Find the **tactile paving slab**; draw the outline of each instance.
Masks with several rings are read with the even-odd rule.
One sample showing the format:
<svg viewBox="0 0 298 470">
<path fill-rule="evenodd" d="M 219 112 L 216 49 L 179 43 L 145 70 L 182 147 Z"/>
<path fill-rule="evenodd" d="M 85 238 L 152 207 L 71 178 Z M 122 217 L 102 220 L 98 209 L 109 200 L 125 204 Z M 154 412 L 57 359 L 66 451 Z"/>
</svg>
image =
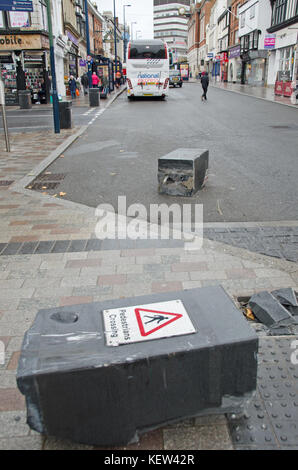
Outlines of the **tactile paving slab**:
<svg viewBox="0 0 298 470">
<path fill-rule="evenodd" d="M 287 337 L 263 337 L 259 339 L 258 367 L 257 380 L 257 390 L 256 394 L 242 415 L 235 415 L 231 414 L 227 416 L 232 439 L 235 449 L 251 449 L 259 450 L 280 449 L 291 450 L 298 449 L 298 364 L 293 364 L 293 342 L 298 340 L 295 336 Z"/>
</svg>

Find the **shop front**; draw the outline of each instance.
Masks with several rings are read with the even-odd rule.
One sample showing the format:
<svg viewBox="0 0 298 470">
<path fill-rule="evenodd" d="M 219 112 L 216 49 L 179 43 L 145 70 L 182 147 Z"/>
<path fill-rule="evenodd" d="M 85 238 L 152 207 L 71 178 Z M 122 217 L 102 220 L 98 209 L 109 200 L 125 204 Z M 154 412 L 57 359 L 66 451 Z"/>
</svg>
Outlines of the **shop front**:
<svg viewBox="0 0 298 470">
<path fill-rule="evenodd" d="M 212 69 L 212 76 L 214 81 L 219 81 L 220 77 L 220 55 L 216 55 L 213 60 Z"/>
<path fill-rule="evenodd" d="M 228 56 L 228 52 L 226 51 L 220 53 L 220 71 L 221 81 L 223 82 L 227 82 L 228 80 L 228 63 L 229 61 Z"/>
<path fill-rule="evenodd" d="M 48 65 L 49 63 L 49 40 L 47 34 L 38 34 L 21 32 L 17 34 L 8 34 L 0 35 L 0 53 L 1 75 L 5 89 L 5 99 L 7 105 L 18 105 L 18 91 L 27 89 L 31 91 L 32 103 L 48 102 L 50 89 Z"/>
<path fill-rule="evenodd" d="M 77 80 L 79 72 L 78 68 L 79 54 L 79 38 L 75 37 L 73 33 L 67 30 L 66 29 L 65 33 L 68 39 L 69 46 L 65 52 L 64 63 L 64 83 L 66 90 L 66 95 L 70 95 L 69 87 L 68 84 L 69 78 L 72 74 Z"/>
<path fill-rule="evenodd" d="M 241 55 L 242 60 L 241 83 L 256 86 L 264 86 L 266 83 L 266 76 L 267 58 L 268 52 L 264 50 L 253 50 L 245 52 Z"/>
<path fill-rule="evenodd" d="M 296 32 L 286 35 L 283 30 L 277 35 L 270 35 L 277 37 L 271 49 L 268 53 L 269 58 L 268 61 L 268 83 L 273 86 L 274 84 L 275 94 L 281 96 L 290 97 L 294 88 L 296 87 L 296 79 L 295 68 L 297 45 L 297 34 Z"/>
<path fill-rule="evenodd" d="M 228 81 L 230 82 L 237 83 L 241 83 L 241 76 L 242 62 L 240 56 L 240 45 L 236 45 L 238 46 L 231 47 L 228 52 L 229 63 L 228 72 Z"/>
</svg>

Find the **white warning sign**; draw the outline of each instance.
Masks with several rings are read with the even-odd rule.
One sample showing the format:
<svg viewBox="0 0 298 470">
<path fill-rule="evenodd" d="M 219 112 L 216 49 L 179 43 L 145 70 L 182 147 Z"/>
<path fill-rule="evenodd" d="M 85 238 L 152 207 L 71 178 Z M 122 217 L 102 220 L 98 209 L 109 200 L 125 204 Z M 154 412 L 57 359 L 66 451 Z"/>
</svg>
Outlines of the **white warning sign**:
<svg viewBox="0 0 298 470">
<path fill-rule="evenodd" d="M 181 300 L 168 301 L 150 304 L 133 306 L 107 310 L 103 311 L 106 340 L 108 346 L 118 346 L 124 344 L 177 336 L 195 333 L 196 331 L 189 317 Z"/>
</svg>

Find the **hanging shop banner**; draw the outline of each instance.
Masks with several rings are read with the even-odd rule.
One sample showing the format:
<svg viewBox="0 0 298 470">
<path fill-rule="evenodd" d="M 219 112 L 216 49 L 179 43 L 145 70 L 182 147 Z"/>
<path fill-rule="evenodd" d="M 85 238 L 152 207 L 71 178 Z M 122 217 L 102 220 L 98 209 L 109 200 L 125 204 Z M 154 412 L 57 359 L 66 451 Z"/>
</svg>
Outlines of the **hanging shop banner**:
<svg viewBox="0 0 298 470">
<path fill-rule="evenodd" d="M 5 11 L 28 12 L 33 12 L 33 1 L 31 0 L 2 0 L 0 4 L 0 10 Z"/>
<path fill-rule="evenodd" d="M 240 49 L 240 45 L 236 46 L 232 48 L 228 51 L 228 58 L 230 59 L 240 57 L 241 50 Z"/>
<path fill-rule="evenodd" d="M 264 48 L 267 49 L 275 49 L 276 35 L 274 34 L 269 34 L 265 36 L 264 41 Z"/>
</svg>

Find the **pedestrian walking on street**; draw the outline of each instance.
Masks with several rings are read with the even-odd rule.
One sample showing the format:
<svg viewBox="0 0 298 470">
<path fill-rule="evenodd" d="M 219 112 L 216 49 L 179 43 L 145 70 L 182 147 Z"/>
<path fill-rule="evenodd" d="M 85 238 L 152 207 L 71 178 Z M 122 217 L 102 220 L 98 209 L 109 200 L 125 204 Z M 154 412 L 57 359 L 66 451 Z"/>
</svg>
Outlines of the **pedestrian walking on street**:
<svg viewBox="0 0 298 470">
<path fill-rule="evenodd" d="M 96 72 L 93 72 L 92 77 L 92 84 L 93 88 L 98 88 L 98 85 L 100 81 L 98 76 L 97 76 Z"/>
<path fill-rule="evenodd" d="M 83 87 L 84 91 L 84 95 L 87 95 L 88 93 L 89 84 L 89 80 L 87 75 L 88 74 L 84 73 L 81 78 L 81 83 Z"/>
<path fill-rule="evenodd" d="M 76 81 L 73 75 L 71 75 L 68 82 L 69 86 L 70 94 L 71 92 L 71 96 L 74 100 L 76 97 L 76 92 L 77 86 Z"/>
<path fill-rule="evenodd" d="M 204 100 L 207 101 L 207 94 L 209 83 L 209 78 L 207 73 L 206 72 L 202 72 L 201 81 L 202 86 L 203 90 L 203 93 L 201 97 L 201 100 L 204 101 Z"/>
</svg>

